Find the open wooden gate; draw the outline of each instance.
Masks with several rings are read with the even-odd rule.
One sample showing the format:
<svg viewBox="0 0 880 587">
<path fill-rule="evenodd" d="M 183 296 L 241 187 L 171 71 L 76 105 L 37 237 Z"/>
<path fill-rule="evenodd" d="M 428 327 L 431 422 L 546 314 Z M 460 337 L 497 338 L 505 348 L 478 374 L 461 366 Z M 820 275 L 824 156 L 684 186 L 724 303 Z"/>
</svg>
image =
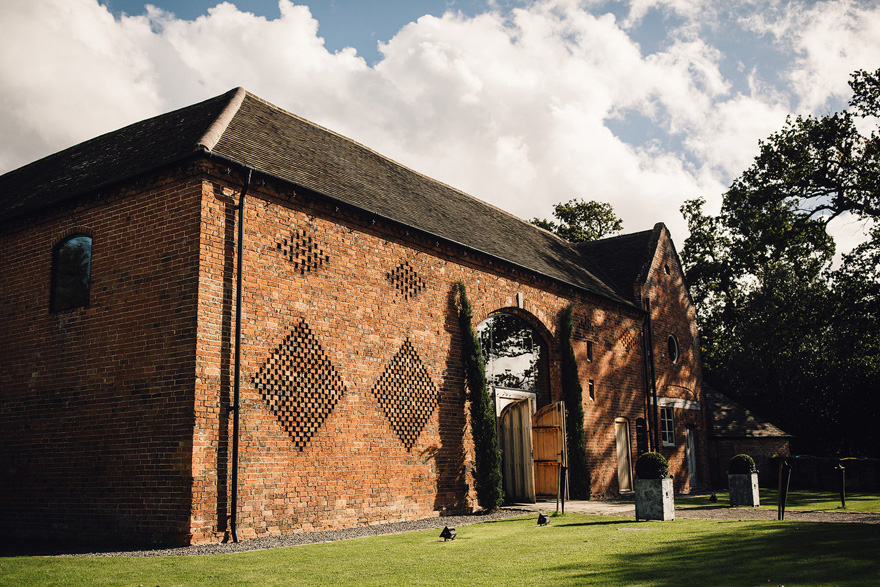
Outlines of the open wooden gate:
<svg viewBox="0 0 880 587">
<path fill-rule="evenodd" d="M 535 489 L 535 495 L 546 498 L 554 498 L 558 496 L 559 476 L 559 466 L 567 466 L 567 455 L 565 439 L 565 407 L 561 401 L 541 408 L 532 418 L 532 435 Z M 567 498 L 567 482 L 565 492 Z"/>
<path fill-rule="evenodd" d="M 506 500 L 512 502 L 535 502 L 535 492 L 532 461 L 531 408 L 530 403 L 527 399 L 513 402 L 503 408 L 499 418 L 500 438 L 501 443 L 503 487 Z"/>
<path fill-rule="evenodd" d="M 503 486 L 506 500 L 510 502 L 536 502 L 536 496 L 547 498 L 557 498 L 560 465 L 567 466 L 567 454 L 565 444 L 565 408 L 561 401 L 545 407 L 532 416 L 530 403 L 527 399 L 513 402 L 503 408 L 499 417 L 499 432 L 502 455 Z"/>
</svg>

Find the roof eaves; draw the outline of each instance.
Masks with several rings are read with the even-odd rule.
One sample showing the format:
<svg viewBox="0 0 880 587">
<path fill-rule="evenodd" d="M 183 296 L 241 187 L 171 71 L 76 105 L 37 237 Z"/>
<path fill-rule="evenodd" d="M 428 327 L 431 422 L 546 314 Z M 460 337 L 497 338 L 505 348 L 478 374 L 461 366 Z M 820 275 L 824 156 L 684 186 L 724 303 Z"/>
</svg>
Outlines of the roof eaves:
<svg viewBox="0 0 880 587">
<path fill-rule="evenodd" d="M 255 172 L 269 179 L 283 183 L 330 201 L 335 205 L 367 214 L 378 219 L 413 231 L 437 240 L 472 251 L 517 268 L 578 290 L 631 308 L 643 313 L 642 308 L 611 290 L 607 293 L 591 289 L 583 285 L 544 273 L 516 262 L 445 236 L 434 233 L 424 229 L 359 206 L 338 198 L 299 184 L 265 171 L 260 170 L 240 161 L 212 152 L 207 152 L 208 157 Z"/>
</svg>

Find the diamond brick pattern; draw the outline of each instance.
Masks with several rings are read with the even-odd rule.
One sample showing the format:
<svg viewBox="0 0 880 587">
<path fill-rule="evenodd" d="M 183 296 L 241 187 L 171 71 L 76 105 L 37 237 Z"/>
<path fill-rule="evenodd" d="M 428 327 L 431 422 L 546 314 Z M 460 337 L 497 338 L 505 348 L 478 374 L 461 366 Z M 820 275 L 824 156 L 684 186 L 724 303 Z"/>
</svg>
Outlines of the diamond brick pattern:
<svg viewBox="0 0 880 587">
<path fill-rule="evenodd" d="M 298 448 L 302 450 L 331 413 L 346 391 L 342 381 L 314 335 L 304 320 L 300 320 L 284 340 L 270 355 L 253 379 L 265 402 Z"/>
<path fill-rule="evenodd" d="M 408 451 L 412 449 L 438 403 L 437 391 L 429 375 L 417 353 L 407 338 L 388 365 L 372 391 L 392 428 Z"/>
<path fill-rule="evenodd" d="M 638 332 L 630 331 L 626 331 L 621 338 L 622 344 L 627 351 L 631 350 L 639 343 L 641 338 Z"/>
<path fill-rule="evenodd" d="M 276 247 L 287 260 L 291 262 L 296 270 L 303 274 L 319 268 L 325 263 L 329 261 L 329 257 L 305 230 L 294 230 L 289 238 L 283 238 L 276 242 Z"/>
<path fill-rule="evenodd" d="M 585 340 L 588 338 L 592 328 L 591 322 L 588 316 L 584 315 L 577 322 L 574 327 L 572 334 L 572 339 L 577 340 Z"/>
<path fill-rule="evenodd" d="M 408 300 L 415 297 L 425 288 L 425 284 L 410 264 L 406 260 L 398 265 L 395 269 L 387 274 L 387 278 L 395 287 L 400 295 Z"/>
</svg>

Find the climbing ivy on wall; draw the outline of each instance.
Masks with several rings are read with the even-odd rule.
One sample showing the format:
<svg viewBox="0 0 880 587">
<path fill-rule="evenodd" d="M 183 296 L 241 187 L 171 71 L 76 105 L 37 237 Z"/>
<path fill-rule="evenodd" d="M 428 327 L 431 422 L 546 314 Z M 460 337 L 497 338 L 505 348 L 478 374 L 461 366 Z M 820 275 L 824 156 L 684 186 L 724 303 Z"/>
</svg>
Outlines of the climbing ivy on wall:
<svg viewBox="0 0 880 587">
<path fill-rule="evenodd" d="M 569 491 L 572 499 L 590 499 L 590 476 L 587 463 L 584 427 L 584 414 L 582 398 L 583 393 L 578 374 L 577 364 L 571 340 L 573 329 L 573 307 L 569 304 L 563 311 L 561 318 L 561 361 L 563 398 L 567 412 L 566 426 L 569 466 Z"/>
<path fill-rule="evenodd" d="M 464 282 L 459 280 L 459 320 L 463 341 L 462 342 L 470 404 L 470 418 L 475 450 L 475 480 L 478 504 L 485 509 L 494 510 L 503 503 L 501 460 L 493 403 L 488 392 L 484 359 L 479 340 L 472 324 L 472 308 L 467 296 Z"/>
</svg>

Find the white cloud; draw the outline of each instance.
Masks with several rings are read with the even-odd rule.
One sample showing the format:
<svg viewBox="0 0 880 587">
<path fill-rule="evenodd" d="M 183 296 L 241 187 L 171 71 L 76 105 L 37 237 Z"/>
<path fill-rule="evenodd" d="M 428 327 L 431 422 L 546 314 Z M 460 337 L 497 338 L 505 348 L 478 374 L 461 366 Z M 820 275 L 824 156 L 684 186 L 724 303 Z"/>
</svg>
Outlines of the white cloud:
<svg viewBox="0 0 880 587">
<path fill-rule="evenodd" d="M 104 132 L 159 112 L 162 101 L 155 85 L 155 73 L 151 59 L 129 38 L 142 36 L 136 23 L 114 21 L 113 17 L 93 0 L 6 0 L 0 9 L 0 131 L 4 139 L 0 154 L 0 169 L 6 170 Z"/>
<path fill-rule="evenodd" d="M 192 22 L 151 7 L 146 15 L 115 19 L 94 0 L 5 0 L 0 7 L 0 129 L 8 139 L 0 147 L 0 170 L 6 170 L 99 133 L 242 86 L 271 102 L 350 137 L 421 172 L 466 191 L 522 217 L 549 216 L 553 203 L 576 197 L 612 202 L 629 231 L 649 228 L 656 220 L 668 223 L 679 241 L 684 238 L 684 224 L 677 209 L 684 199 L 704 195 L 715 208 L 727 181 L 747 165 L 759 140 L 780 127 L 788 102 L 780 90 L 751 71 L 748 90 L 731 91 L 732 83 L 722 72 L 723 51 L 695 26 L 711 12 L 705 0 L 636 0 L 630 4 L 629 25 L 656 8 L 680 16 L 681 27 L 668 30 L 661 49 L 646 57 L 633 33 L 611 15 L 590 12 L 590 4 L 572 0 L 537 0 L 509 13 L 492 12 L 471 18 L 450 12 L 440 18 L 426 16 L 402 28 L 381 50 L 383 59 L 372 68 L 351 49 L 328 52 L 308 8 L 281 0 L 281 18 L 269 21 L 223 2 Z M 846 12 L 821 4 L 812 20 L 798 22 L 793 14 L 771 20 L 742 19 L 749 31 L 781 35 L 781 21 L 804 24 L 793 42 L 801 58 L 790 65 L 797 88 L 816 85 L 815 95 L 804 93 L 804 103 L 817 103 L 838 90 L 822 81 L 833 79 L 837 67 L 844 85 L 850 61 L 836 61 L 819 50 L 833 35 L 821 35 L 823 26 L 846 36 L 848 51 L 870 56 L 879 46 L 871 12 L 846 3 Z M 652 140 L 611 132 L 612 123 L 632 115 L 648 124 Z M 759 13 L 751 1 L 738 4 Z"/>
<path fill-rule="evenodd" d="M 876 70 L 880 64 L 880 8 L 875 1 L 833 0 L 812 3 L 801 0 L 785 4 L 764 15 L 756 15 L 743 21 L 744 26 L 754 31 L 773 35 L 779 44 L 794 55 L 788 67 L 787 76 L 797 97 L 798 113 L 821 113 L 841 107 L 852 94 L 848 86 L 849 74 L 857 69 Z"/>
</svg>

